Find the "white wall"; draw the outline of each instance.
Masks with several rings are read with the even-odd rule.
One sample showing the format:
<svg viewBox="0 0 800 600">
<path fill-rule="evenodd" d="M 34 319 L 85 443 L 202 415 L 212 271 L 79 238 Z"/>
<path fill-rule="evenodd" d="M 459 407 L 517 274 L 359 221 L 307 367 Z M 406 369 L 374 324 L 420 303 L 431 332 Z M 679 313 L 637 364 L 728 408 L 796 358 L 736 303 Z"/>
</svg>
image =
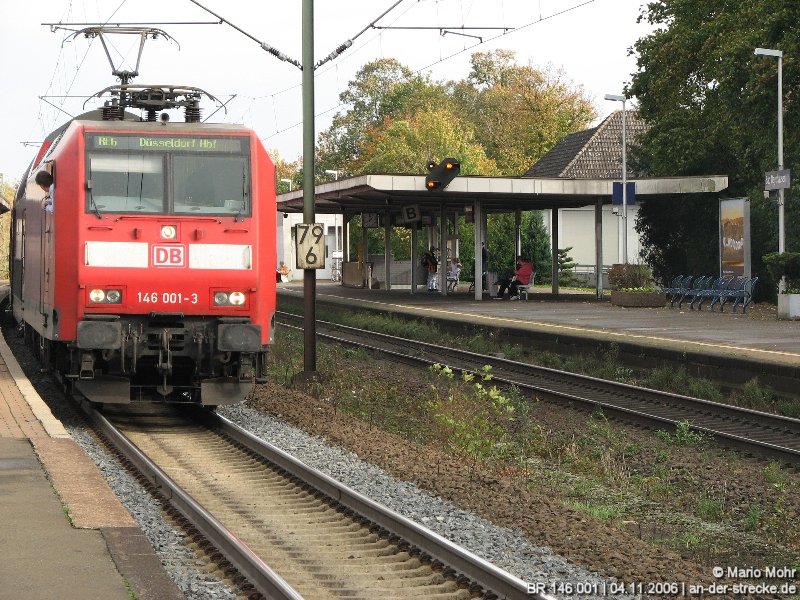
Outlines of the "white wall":
<svg viewBox="0 0 800 600">
<path fill-rule="evenodd" d="M 562 248 L 573 247 L 569 254 L 577 265 L 595 265 L 595 225 L 594 206 L 573 209 L 560 209 L 559 222 L 559 246 Z M 603 209 L 602 221 L 603 233 L 603 265 L 607 267 L 622 262 L 622 239 L 621 234 L 622 220 L 618 215 L 613 213 L 611 205 L 605 205 Z M 639 263 L 640 240 L 634 228 L 638 206 L 628 206 L 628 263 Z M 550 211 L 542 211 L 547 231 L 552 242 L 551 227 L 552 223 Z"/>
<path fill-rule="evenodd" d="M 288 265 L 291 271 L 290 280 L 302 278 L 301 272 L 296 267 L 295 241 L 292 235 L 292 229 L 296 224 L 304 222 L 302 213 L 290 213 L 284 218 L 284 213 L 278 212 L 277 217 L 278 230 L 276 236 L 278 266 L 282 260 Z M 327 215 L 316 214 L 315 223 L 321 223 L 325 226 L 326 252 L 325 269 L 317 269 L 317 279 L 330 279 L 331 271 L 332 254 L 337 247 L 341 251 L 341 241 L 342 217 L 338 215 Z M 338 240 L 335 232 L 335 228 L 338 228 Z"/>
</svg>

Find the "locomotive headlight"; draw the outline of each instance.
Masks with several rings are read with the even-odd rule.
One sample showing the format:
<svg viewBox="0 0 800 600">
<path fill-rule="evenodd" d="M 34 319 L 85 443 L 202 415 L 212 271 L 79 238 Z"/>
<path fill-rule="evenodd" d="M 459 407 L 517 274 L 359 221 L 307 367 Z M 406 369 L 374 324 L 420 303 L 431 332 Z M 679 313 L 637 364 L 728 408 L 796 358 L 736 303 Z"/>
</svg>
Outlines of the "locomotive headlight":
<svg viewBox="0 0 800 600">
<path fill-rule="evenodd" d="M 121 303 L 122 297 L 122 293 L 120 289 L 104 289 L 97 288 L 89 290 L 89 301 L 94 304 L 117 304 Z"/>
<path fill-rule="evenodd" d="M 177 230 L 175 226 L 171 225 L 165 225 L 161 227 L 161 237 L 168 240 L 175 239 L 177 234 Z"/>
<path fill-rule="evenodd" d="M 215 306 L 241 306 L 245 305 L 247 298 L 246 293 L 239 291 L 227 292 L 229 291 L 216 291 L 213 295 L 213 302 Z"/>
<path fill-rule="evenodd" d="M 214 305 L 223 305 L 227 304 L 228 300 L 228 294 L 225 292 L 214 292 Z"/>
<path fill-rule="evenodd" d="M 236 291 L 238 292 L 232 292 L 229 296 L 229 301 L 231 305 L 240 306 L 245 303 L 246 297 L 244 293 Z"/>
<path fill-rule="evenodd" d="M 119 303 L 121 300 L 121 294 L 120 290 L 113 289 L 106 292 L 106 301 L 109 303 Z"/>
</svg>

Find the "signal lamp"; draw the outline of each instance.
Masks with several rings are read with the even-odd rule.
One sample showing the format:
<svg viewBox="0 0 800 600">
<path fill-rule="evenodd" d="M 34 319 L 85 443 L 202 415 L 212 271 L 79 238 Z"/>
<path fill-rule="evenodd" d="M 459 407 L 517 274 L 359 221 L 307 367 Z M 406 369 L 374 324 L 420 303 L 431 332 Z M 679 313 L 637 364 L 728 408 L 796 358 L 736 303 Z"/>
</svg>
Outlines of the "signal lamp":
<svg viewBox="0 0 800 600">
<path fill-rule="evenodd" d="M 431 160 L 427 165 L 429 173 L 426 177 L 426 188 L 430 191 L 443 190 L 460 172 L 460 162 L 453 158 L 446 158 L 441 163 L 437 164 Z"/>
</svg>

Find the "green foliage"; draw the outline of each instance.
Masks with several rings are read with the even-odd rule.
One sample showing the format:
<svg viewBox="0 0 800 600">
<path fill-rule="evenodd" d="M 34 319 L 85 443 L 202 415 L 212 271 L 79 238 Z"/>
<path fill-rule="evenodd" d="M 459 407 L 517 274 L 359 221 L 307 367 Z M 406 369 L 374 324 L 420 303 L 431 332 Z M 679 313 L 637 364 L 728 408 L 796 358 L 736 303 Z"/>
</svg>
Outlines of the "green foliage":
<svg viewBox="0 0 800 600">
<path fill-rule="evenodd" d="M 617 289 L 652 288 L 652 272 L 649 266 L 642 264 L 616 264 L 610 269 L 608 275 L 609 279 L 609 283 Z"/>
<path fill-rule="evenodd" d="M 621 507 L 605 504 L 594 504 L 589 502 L 579 501 L 569 501 L 565 503 L 568 507 L 591 515 L 602 522 L 607 523 L 620 516 L 623 512 Z"/>
<path fill-rule="evenodd" d="M 754 55 L 754 47 L 780 48 L 787 57 L 800 55 L 800 33 L 795 25 L 800 19 L 800 3 L 769 0 L 761 2 L 738 2 L 653 0 L 644 6 L 642 19 L 655 26 L 653 33 L 635 42 L 638 68 L 628 92 L 639 100 L 639 114 L 651 127 L 631 153 L 634 169 L 658 176 L 721 174 L 729 176 L 728 196 L 750 196 L 751 247 L 761 251 L 753 257 L 752 273 L 763 276 L 765 272 L 760 253 L 777 248 L 777 206 L 763 197 L 763 171 L 775 170 L 777 154 L 776 59 Z M 659 282 L 664 283 L 679 274 L 701 274 L 718 270 L 718 209 L 716 197 L 687 196 L 642 203 L 636 228 L 642 236 L 643 255 Z M 787 101 L 784 123 L 785 168 L 796 168 L 800 149 L 799 104 Z M 800 250 L 800 203 L 786 202 L 786 237 L 788 250 Z M 791 99 L 797 93 L 799 63 L 787 60 L 783 64 L 784 96 Z M 757 286 L 757 296 L 773 293 L 769 286 Z M 787 197 L 796 197 L 796 187 Z"/>
<path fill-rule="evenodd" d="M 541 71 L 529 65 L 515 65 L 515 54 L 507 50 L 496 50 L 491 52 L 473 54 L 471 58 L 472 68 L 467 80 L 451 84 L 451 93 L 458 110 L 474 127 L 488 157 L 494 160 L 504 174 L 515 176 L 524 174 L 536 160 L 556 144 L 564 135 L 587 127 L 596 116 L 594 108 L 582 89 L 572 87 L 566 80 L 562 71 Z"/>
<path fill-rule="evenodd" d="M 753 531 L 759 528 L 763 515 L 763 510 L 759 503 L 754 503 L 756 504 L 749 505 L 744 518 L 744 529 L 747 531 Z"/>
<path fill-rule="evenodd" d="M 475 141 L 475 134 L 470 124 L 463 121 L 454 109 L 438 108 L 422 108 L 408 118 L 400 118 L 375 125 L 367 130 L 360 144 L 358 157 L 350 163 L 348 169 L 358 173 L 403 173 L 412 174 L 424 172 L 428 160 L 438 161 L 450 156 L 459 157 L 462 175 L 498 175 L 499 171 L 492 160 L 487 158 L 483 147 Z"/>
<path fill-rule="evenodd" d="M 437 386 L 431 386 L 434 392 L 434 399 L 430 401 L 430 410 L 434 418 L 444 432 L 448 445 L 455 454 L 468 460 L 470 477 L 478 465 L 490 459 L 503 456 L 509 443 L 508 425 L 514 418 L 514 406 L 511 399 L 505 395 L 495 386 L 487 387 L 488 382 L 492 380 L 491 367 L 485 365 L 480 373 L 462 372 L 462 381 L 466 387 L 461 390 L 451 387 L 451 394 L 445 399 L 440 397 Z M 453 369 L 436 363 L 430 368 L 433 373 L 451 380 L 455 377 Z"/>
<path fill-rule="evenodd" d="M 775 252 L 764 255 L 762 259 L 768 271 L 773 282 L 777 285 L 781 278 L 785 275 L 787 284 L 787 293 L 800 293 L 800 252 L 789 252 L 779 253 Z"/>
<path fill-rule="evenodd" d="M 680 446 L 685 446 L 702 448 L 707 445 L 709 438 L 706 434 L 693 430 L 691 424 L 685 420 L 676 424 L 675 435 L 663 430 L 656 431 L 656 435 L 664 442 L 670 444 L 674 444 Z"/>
<path fill-rule="evenodd" d="M 574 284 L 577 280 L 574 274 L 575 261 L 569 256 L 569 252 L 572 250 L 572 246 L 567 248 L 558 249 L 558 258 L 557 258 L 559 273 L 559 284 L 567 286 Z"/>
<path fill-rule="evenodd" d="M 693 430 L 691 424 L 685 420 L 680 422 L 676 426 L 676 430 L 674 438 L 678 445 L 685 446 L 703 446 L 708 442 L 708 437 L 701 432 Z"/>
<path fill-rule="evenodd" d="M 723 399 L 723 394 L 715 383 L 707 379 L 693 377 L 683 369 L 659 368 L 651 371 L 639 382 L 645 387 L 719 402 Z"/>
</svg>

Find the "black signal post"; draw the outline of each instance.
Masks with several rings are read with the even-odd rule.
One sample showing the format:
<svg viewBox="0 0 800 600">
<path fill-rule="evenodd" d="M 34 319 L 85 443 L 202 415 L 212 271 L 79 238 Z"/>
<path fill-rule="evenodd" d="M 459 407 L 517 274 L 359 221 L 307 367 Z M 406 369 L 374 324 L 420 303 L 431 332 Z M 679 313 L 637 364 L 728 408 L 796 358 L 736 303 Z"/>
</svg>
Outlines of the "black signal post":
<svg viewBox="0 0 800 600">
<path fill-rule="evenodd" d="M 437 191 L 442 190 L 447 187 L 454 178 L 460 174 L 460 165 L 459 161 L 453 158 L 447 158 L 437 164 L 431 160 L 427 165 L 429 172 L 425 179 L 426 188 L 430 191 Z"/>
</svg>

